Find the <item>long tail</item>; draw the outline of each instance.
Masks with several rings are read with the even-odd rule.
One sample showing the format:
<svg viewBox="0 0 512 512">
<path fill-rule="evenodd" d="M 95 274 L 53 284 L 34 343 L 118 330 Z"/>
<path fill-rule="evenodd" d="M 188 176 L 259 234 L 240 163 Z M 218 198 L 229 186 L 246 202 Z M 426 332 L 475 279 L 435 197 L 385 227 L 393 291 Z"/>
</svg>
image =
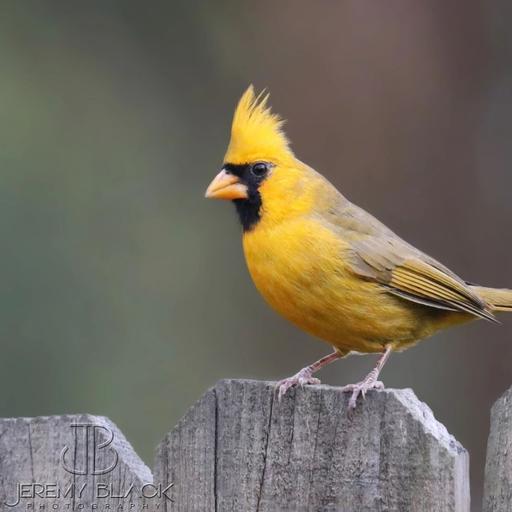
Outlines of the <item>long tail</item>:
<svg viewBox="0 0 512 512">
<path fill-rule="evenodd" d="M 512 312 L 512 290 L 508 289 L 500 289 L 483 287 L 475 286 L 470 287 L 490 305 L 493 311 L 499 311 Z"/>
</svg>

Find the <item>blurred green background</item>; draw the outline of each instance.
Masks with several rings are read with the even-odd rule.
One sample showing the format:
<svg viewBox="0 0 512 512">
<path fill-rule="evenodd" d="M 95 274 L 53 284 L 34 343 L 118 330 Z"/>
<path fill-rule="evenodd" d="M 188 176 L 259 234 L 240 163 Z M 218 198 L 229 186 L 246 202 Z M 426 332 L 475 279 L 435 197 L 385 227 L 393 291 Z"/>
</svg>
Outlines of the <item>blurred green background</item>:
<svg viewBox="0 0 512 512">
<path fill-rule="evenodd" d="M 287 130 L 298 156 L 329 177 L 351 200 L 371 211 L 407 239 L 473 282 L 512 287 L 512 172 L 512 47 L 510 2 L 422 0 L 317 2 L 303 1 L 230 2 L 11 2 L 2 4 L 0 22 L 0 170 L 1 302 L 0 415 L 27 416 L 82 412 L 106 415 L 116 422 L 150 466 L 156 443 L 206 388 L 222 377 L 284 378 L 331 349 L 295 329 L 266 306 L 253 287 L 243 261 L 238 224 L 231 205 L 203 200 L 204 190 L 223 160 L 234 103 L 249 83 L 271 89 L 273 107 L 288 120 Z M 502 327 L 480 323 L 447 332 L 403 354 L 392 357 L 382 376 L 388 387 L 412 387 L 454 435 L 470 450 L 475 511 L 479 508 L 490 404 L 512 383 L 512 318 L 504 318 Z M 358 380 L 372 367 L 375 357 L 350 357 L 320 374 L 325 383 L 340 385 Z"/>
</svg>

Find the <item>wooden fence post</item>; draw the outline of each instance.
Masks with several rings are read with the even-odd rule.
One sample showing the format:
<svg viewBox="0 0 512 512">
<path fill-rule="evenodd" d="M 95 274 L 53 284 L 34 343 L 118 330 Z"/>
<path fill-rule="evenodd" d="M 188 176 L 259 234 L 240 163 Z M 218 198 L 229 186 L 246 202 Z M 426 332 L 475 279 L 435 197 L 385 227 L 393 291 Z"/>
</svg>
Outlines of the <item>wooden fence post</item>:
<svg viewBox="0 0 512 512">
<path fill-rule="evenodd" d="M 427 406 L 419 401 L 411 390 L 388 390 L 368 393 L 366 401 L 349 417 L 347 413 L 348 395 L 335 388 L 324 386 L 307 387 L 291 391 L 281 402 L 276 399 L 273 383 L 227 380 L 220 382 L 200 399 L 158 446 L 154 478 L 174 482 L 174 502 L 169 504 L 169 510 L 182 512 L 217 511 L 271 512 L 328 511 L 339 512 L 392 511 L 415 512 L 436 511 L 469 512 L 469 461 L 467 452 L 435 419 Z"/>
<path fill-rule="evenodd" d="M 150 512 L 320 512 L 364 512 L 368 511 L 411 512 L 469 512 L 468 456 L 465 450 L 434 418 L 429 408 L 417 400 L 411 390 L 390 390 L 371 392 L 350 418 L 347 412 L 348 396 L 336 388 L 317 386 L 294 389 L 281 401 L 277 400 L 273 383 L 250 381 L 224 380 L 205 393 L 158 446 L 155 467 L 155 479 L 114 424 L 106 418 L 88 415 L 78 415 L 32 418 L 0 419 L 0 510 L 19 512 L 83 511 Z"/>
<path fill-rule="evenodd" d="M 483 512 L 510 512 L 512 508 L 512 387 L 496 401 L 491 410 L 490 432 L 488 441 L 486 462 L 483 507 Z"/>
<path fill-rule="evenodd" d="M 153 482 L 151 472 L 136 454 L 119 429 L 109 419 L 102 417 L 83 414 L 49 417 L 0 419 L 0 511 L 5 512 L 50 512 L 103 511 L 108 502 L 111 511 L 155 511 L 156 498 L 145 499 L 140 492 L 143 486 Z M 152 488 L 148 486 L 143 490 L 147 496 L 152 496 Z"/>
</svg>

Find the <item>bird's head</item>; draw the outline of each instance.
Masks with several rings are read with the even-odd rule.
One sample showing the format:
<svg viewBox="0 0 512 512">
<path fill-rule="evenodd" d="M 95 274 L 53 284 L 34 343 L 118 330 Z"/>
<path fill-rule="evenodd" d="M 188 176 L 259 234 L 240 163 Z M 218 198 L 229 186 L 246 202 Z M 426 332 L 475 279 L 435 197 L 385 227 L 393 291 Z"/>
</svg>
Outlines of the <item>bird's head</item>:
<svg viewBox="0 0 512 512">
<path fill-rule="evenodd" d="M 248 231 L 257 225 L 262 216 L 269 217 L 275 222 L 280 214 L 290 210 L 291 199 L 303 173 L 304 164 L 297 160 L 289 146 L 289 142 L 282 129 L 284 121 L 267 106 L 269 94 L 261 93 L 255 96 L 254 89 L 251 85 L 240 99 L 233 118 L 230 142 L 224 158 L 222 169 L 210 184 L 205 195 L 208 198 L 231 200 L 235 203 L 244 231 Z"/>
</svg>

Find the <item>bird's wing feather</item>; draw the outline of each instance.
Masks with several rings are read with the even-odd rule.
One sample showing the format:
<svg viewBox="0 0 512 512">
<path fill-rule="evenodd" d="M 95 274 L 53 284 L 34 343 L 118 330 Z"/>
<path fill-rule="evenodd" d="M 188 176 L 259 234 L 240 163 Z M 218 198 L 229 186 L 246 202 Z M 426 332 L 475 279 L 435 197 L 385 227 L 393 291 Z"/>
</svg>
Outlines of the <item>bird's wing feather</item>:
<svg viewBox="0 0 512 512">
<path fill-rule="evenodd" d="M 390 293 L 413 302 L 440 309 L 464 312 L 493 321 L 494 317 L 485 301 L 475 293 L 463 280 L 440 263 L 415 248 L 403 240 L 365 211 L 351 204 L 345 204 L 342 211 L 338 211 L 336 225 L 350 246 L 349 263 L 351 270 L 361 277 L 378 282 Z"/>
</svg>

